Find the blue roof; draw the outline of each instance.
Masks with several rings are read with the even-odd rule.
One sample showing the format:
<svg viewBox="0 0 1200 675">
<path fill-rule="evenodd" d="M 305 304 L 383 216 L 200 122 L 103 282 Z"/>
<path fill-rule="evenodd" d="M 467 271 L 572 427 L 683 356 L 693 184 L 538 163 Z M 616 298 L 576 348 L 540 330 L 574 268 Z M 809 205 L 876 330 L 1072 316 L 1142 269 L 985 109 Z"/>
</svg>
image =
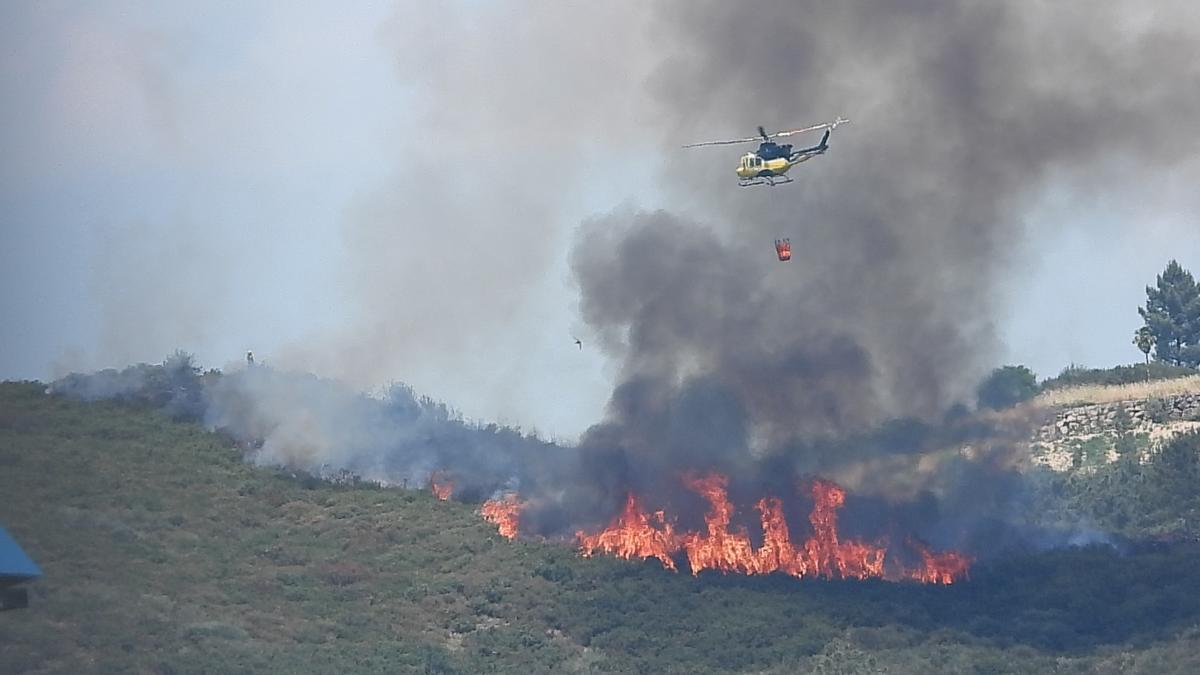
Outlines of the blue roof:
<svg viewBox="0 0 1200 675">
<path fill-rule="evenodd" d="M 0 586 L 32 580 L 42 576 L 41 570 L 8 533 L 0 526 Z"/>
</svg>

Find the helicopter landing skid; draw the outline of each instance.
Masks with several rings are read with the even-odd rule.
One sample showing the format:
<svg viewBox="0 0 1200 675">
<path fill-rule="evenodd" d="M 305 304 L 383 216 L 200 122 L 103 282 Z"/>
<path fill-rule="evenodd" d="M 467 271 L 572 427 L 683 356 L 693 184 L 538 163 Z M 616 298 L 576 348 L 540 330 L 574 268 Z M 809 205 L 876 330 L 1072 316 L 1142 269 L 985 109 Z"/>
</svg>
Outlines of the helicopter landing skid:
<svg viewBox="0 0 1200 675">
<path fill-rule="evenodd" d="M 741 187 L 751 187 L 761 185 L 767 185 L 773 187 L 779 185 L 785 185 L 795 180 L 788 176 L 780 176 L 778 177 L 762 177 L 751 179 L 740 180 L 738 184 Z"/>
</svg>

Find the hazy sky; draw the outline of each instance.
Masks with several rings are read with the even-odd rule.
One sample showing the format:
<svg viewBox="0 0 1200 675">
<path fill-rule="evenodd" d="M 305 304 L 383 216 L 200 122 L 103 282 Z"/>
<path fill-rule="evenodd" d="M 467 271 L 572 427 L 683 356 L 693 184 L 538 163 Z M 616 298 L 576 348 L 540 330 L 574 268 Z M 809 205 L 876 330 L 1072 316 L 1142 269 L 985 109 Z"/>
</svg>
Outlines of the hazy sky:
<svg viewBox="0 0 1200 675">
<path fill-rule="evenodd" d="M 659 183 L 665 172 L 728 168 L 710 190 L 736 190 L 733 166 L 741 149 L 690 151 L 654 115 L 655 73 L 669 60 L 688 57 L 656 51 L 652 28 L 637 3 L 477 3 L 260 3 L 8 2 L 0 12 L 0 378 L 51 378 L 67 371 L 159 361 L 177 347 L 195 353 L 206 367 L 229 367 L 252 349 L 261 361 L 345 379 L 364 390 L 399 379 L 480 419 L 495 419 L 571 439 L 601 415 L 616 373 L 584 328 L 567 259 L 582 221 L 620 206 L 688 208 L 688 197 Z M 1011 279 L 1000 288 L 1007 311 L 991 317 L 1012 361 L 1048 377 L 1069 363 L 1105 366 L 1141 358 L 1131 343 L 1144 290 L 1171 257 L 1200 274 L 1200 163 L 1149 176 L 1121 165 L 1094 167 L 1109 189 L 1081 188 L 1066 171 L 1030 198 Z M 887 123 L 816 101 L 794 119 L 762 120 L 768 127 L 807 124 L 838 113 L 856 120 L 838 134 Z M 831 156 L 799 167 L 794 191 Z M 713 137 L 753 132 L 731 126 L 711 129 Z M 764 242 L 763 265 L 773 264 L 770 240 Z M 859 185 L 829 197 L 851 199 Z"/>
</svg>

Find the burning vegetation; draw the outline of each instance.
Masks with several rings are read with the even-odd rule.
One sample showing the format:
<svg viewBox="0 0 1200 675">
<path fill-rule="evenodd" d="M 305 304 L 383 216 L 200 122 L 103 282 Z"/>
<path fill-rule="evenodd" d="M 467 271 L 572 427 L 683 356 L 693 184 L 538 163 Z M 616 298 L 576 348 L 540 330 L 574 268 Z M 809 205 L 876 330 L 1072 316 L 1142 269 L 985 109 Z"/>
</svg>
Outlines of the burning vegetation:
<svg viewBox="0 0 1200 675">
<path fill-rule="evenodd" d="M 833 482 L 815 478 L 809 487 L 813 505 L 808 519 L 811 531 L 805 541 L 794 545 L 781 499 L 768 495 L 755 504 L 761 520 L 761 543 L 756 547 L 745 529 L 730 526 L 734 510 L 727 493 L 728 477 L 718 473 L 685 475 L 684 484 L 708 502 L 704 531 L 680 531 L 663 510 L 647 512 L 638 496 L 630 492 L 620 513 L 602 530 L 591 533 L 581 530 L 574 533 L 582 557 L 605 554 L 625 559 L 657 559 L 667 570 L 678 571 L 677 560 L 685 560 L 693 576 L 704 570 L 753 575 L 780 573 L 798 577 L 818 577 L 828 579 L 862 579 L 911 580 L 925 583 L 950 584 L 965 578 L 973 558 L 955 551 L 934 552 L 911 537 L 890 556 L 888 543 L 841 539 L 838 529 L 838 511 L 845 502 L 845 491 Z M 500 534 L 511 539 L 519 533 L 518 516 L 522 505 L 513 494 L 501 500 L 491 500 L 483 505 L 482 517 L 498 525 Z M 907 565 L 904 558 L 916 558 L 919 562 Z"/>
<path fill-rule="evenodd" d="M 499 500 L 488 500 L 481 508 L 481 514 L 484 519 L 496 525 L 500 534 L 507 538 L 512 539 L 517 536 L 519 529 L 519 516 L 522 505 L 515 494 L 510 494 Z"/>
<path fill-rule="evenodd" d="M 445 472 L 441 471 L 434 471 L 430 477 L 430 489 L 437 499 L 444 501 L 449 500 L 453 492 L 454 486 L 454 482 L 450 480 Z"/>
</svg>

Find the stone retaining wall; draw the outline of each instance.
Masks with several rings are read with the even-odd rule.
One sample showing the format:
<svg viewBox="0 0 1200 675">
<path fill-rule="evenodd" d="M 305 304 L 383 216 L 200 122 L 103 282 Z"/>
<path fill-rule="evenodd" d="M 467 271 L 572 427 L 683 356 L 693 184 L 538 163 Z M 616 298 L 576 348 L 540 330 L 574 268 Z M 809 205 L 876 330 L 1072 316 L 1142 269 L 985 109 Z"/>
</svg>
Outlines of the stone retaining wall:
<svg viewBox="0 0 1200 675">
<path fill-rule="evenodd" d="M 1154 424 L 1182 421 L 1200 421 L 1200 393 L 1184 393 L 1176 395 L 1146 400 L 1136 400 L 1063 408 L 1057 412 L 1053 422 L 1039 429 L 1038 438 L 1043 440 L 1116 431 L 1118 410 L 1123 408 L 1128 415 L 1132 430 L 1143 429 Z"/>
</svg>

